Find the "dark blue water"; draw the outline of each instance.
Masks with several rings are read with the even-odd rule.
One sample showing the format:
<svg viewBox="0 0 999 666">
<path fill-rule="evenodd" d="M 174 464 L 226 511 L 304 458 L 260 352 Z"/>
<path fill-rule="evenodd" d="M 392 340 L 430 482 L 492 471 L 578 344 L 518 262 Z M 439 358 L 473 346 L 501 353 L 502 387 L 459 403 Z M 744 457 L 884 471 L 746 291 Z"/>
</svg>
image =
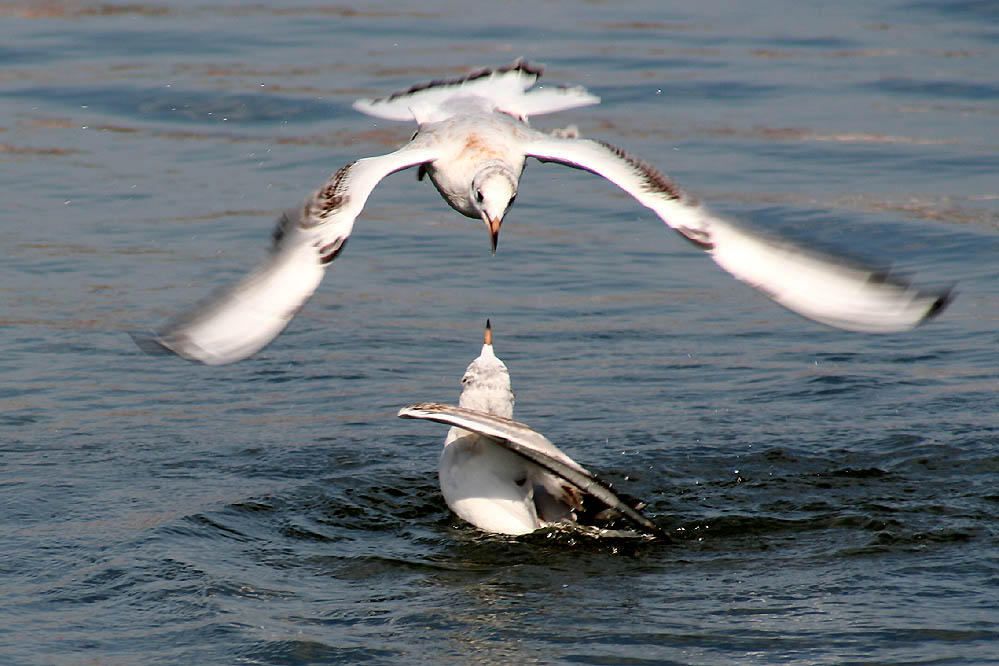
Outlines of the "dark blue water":
<svg viewBox="0 0 999 666">
<path fill-rule="evenodd" d="M 999 179 L 999 18 L 994 3 L 450 2 L 330 4 L 307 1 L 293 4 L 0 2 L 0 248 L 0 664 L 570 663 L 575 664 L 999 664 Z M 835 331 L 798 319 L 726 276 L 641 207 L 589 174 L 533 163 L 492 259 L 481 224 L 458 216 L 409 171 L 380 185 L 318 294 L 279 340 L 253 359 L 218 369 L 141 355 L 124 331 L 152 327 L 258 263 L 274 218 L 350 160 L 395 149 L 413 129 L 355 114 L 352 100 L 523 56 L 547 64 L 546 82 L 584 84 L 604 99 L 602 105 L 535 120 L 542 129 L 567 125 L 635 151 L 723 213 L 912 272 L 923 284 L 958 284 L 959 298 L 941 319 L 905 335 L 867 336 Z M 518 539 L 483 535 L 452 518 L 437 489 L 436 466 L 445 428 L 395 419 L 398 407 L 417 400 L 454 401 L 465 365 L 477 355 L 486 316 L 515 383 L 518 417 L 648 505 L 648 515 L 677 536 L 672 544 L 596 541 L 553 531 Z"/>
</svg>

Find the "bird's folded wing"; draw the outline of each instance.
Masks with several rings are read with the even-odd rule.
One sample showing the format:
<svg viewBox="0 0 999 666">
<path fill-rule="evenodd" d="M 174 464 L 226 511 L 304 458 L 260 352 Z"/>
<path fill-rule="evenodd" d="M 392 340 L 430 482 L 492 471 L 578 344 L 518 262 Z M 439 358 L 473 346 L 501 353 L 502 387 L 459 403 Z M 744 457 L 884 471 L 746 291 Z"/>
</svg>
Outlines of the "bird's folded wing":
<svg viewBox="0 0 999 666">
<path fill-rule="evenodd" d="M 661 173 L 618 148 L 593 140 L 559 138 L 538 133 L 525 147 L 525 153 L 542 161 L 555 162 L 596 173 L 615 184 L 658 215 L 666 224 L 709 253 L 718 264 L 736 278 L 760 290 L 777 303 L 807 318 L 841 329 L 877 333 L 905 331 L 938 314 L 946 307 L 952 297 L 950 289 L 923 291 L 896 277 L 854 261 L 774 237 L 718 217 L 687 196 Z"/>
<path fill-rule="evenodd" d="M 513 452 L 541 467 L 622 514 L 630 521 L 654 534 L 666 536 L 662 530 L 623 500 L 605 483 L 560 451 L 555 445 L 542 435 L 524 424 L 513 420 L 459 407 L 434 403 L 419 403 L 406 406 L 398 412 L 398 417 L 430 420 L 454 426 L 486 436 Z"/>
<path fill-rule="evenodd" d="M 354 222 L 376 184 L 390 173 L 435 159 L 437 152 L 411 144 L 387 155 L 359 160 L 338 170 L 323 187 L 307 199 L 301 208 L 282 217 L 275 231 L 273 248 L 264 263 L 233 286 L 223 289 L 188 312 L 181 314 L 160 330 L 150 335 L 133 335 L 141 348 L 148 350 L 157 347 L 188 359 L 211 365 L 227 364 L 250 356 L 276 338 L 313 293 L 323 278 L 326 266 L 339 254 L 350 236 Z"/>
</svg>

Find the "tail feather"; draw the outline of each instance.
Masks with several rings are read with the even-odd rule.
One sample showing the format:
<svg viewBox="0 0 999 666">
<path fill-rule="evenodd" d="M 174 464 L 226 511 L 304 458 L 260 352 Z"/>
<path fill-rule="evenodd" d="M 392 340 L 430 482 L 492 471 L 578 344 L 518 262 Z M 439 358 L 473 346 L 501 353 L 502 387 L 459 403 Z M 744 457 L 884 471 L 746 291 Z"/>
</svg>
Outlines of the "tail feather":
<svg viewBox="0 0 999 666">
<path fill-rule="evenodd" d="M 380 98 L 356 100 L 353 107 L 362 113 L 389 120 L 426 122 L 446 119 L 451 114 L 445 107 L 448 101 L 457 97 L 477 97 L 485 100 L 494 108 L 526 120 L 530 116 L 554 112 L 598 103 L 600 99 L 580 87 L 541 88 L 528 92 L 542 73 L 541 68 L 520 59 L 505 67 L 480 69 L 458 79 L 432 81 L 416 85 L 405 91 Z"/>
</svg>

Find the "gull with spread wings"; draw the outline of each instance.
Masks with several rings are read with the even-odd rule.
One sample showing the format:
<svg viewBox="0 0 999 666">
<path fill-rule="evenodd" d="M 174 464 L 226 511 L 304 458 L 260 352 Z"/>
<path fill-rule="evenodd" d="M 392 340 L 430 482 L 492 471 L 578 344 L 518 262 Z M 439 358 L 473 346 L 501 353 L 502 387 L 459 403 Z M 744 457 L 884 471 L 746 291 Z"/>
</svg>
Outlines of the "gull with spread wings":
<svg viewBox="0 0 999 666">
<path fill-rule="evenodd" d="M 372 189 L 387 175 L 416 166 L 420 180 L 427 176 L 448 204 L 461 214 L 484 221 L 495 253 L 500 226 L 515 197 L 527 157 L 593 172 L 621 188 L 733 275 L 783 306 L 807 318 L 841 329 L 877 333 L 905 331 L 938 314 L 952 298 L 949 290 L 921 290 L 886 272 L 768 235 L 714 215 L 656 169 L 619 148 L 601 141 L 539 132 L 528 125 L 528 117 L 599 103 L 599 99 L 580 87 L 533 87 L 542 70 L 522 60 L 505 67 L 479 70 L 459 79 L 430 82 L 383 98 L 358 100 L 353 107 L 366 114 L 391 120 L 416 121 L 419 129 L 409 142 L 392 153 L 359 159 L 341 168 L 298 209 L 280 218 L 268 259 L 243 279 L 147 337 L 135 336 L 144 350 L 166 350 L 205 364 L 226 364 L 248 357 L 276 338 L 317 288 L 329 264 L 341 253 Z"/>
<path fill-rule="evenodd" d="M 557 524 L 596 529 L 600 535 L 626 536 L 636 533 L 613 528 L 614 524 L 623 520 L 631 524 L 639 533 L 668 539 L 667 534 L 641 513 L 644 503 L 621 494 L 568 456 L 545 437 L 528 426 L 513 420 L 514 396 L 507 367 L 494 353 L 490 324 L 487 320 L 482 353 L 465 369 L 458 406 L 435 403 L 419 403 L 406 406 L 398 412 L 398 417 L 430 420 L 450 425 L 439 463 L 439 484 L 446 503 L 462 519 L 487 532 L 519 535 Z"/>
</svg>

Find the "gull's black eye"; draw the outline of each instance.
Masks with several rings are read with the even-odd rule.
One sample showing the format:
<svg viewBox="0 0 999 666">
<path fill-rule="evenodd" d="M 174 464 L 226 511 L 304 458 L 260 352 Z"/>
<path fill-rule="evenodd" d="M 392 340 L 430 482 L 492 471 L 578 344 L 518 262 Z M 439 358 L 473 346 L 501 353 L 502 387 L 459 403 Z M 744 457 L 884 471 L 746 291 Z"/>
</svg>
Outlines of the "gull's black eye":
<svg viewBox="0 0 999 666">
<path fill-rule="evenodd" d="M 478 203 L 483 203 L 484 199 L 481 189 L 476 192 L 476 199 Z"/>
</svg>

